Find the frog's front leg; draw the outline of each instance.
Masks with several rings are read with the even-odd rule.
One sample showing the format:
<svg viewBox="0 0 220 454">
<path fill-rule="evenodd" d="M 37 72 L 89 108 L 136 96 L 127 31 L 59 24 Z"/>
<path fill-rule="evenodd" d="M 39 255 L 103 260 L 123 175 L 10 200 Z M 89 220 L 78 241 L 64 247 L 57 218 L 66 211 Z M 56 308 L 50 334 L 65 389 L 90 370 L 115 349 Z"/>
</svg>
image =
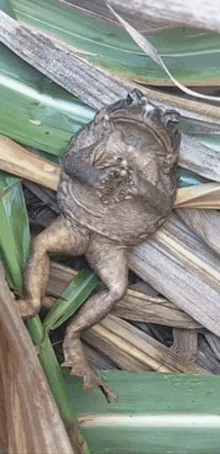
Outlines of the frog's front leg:
<svg viewBox="0 0 220 454">
<path fill-rule="evenodd" d="M 86 256 L 104 284 L 106 285 L 106 289 L 100 291 L 89 299 L 82 307 L 73 319 L 68 327 L 63 345 L 65 361 L 63 367 L 71 367 L 71 374 L 83 377 L 84 390 L 93 387 L 100 387 L 106 396 L 108 400 L 116 396 L 97 376 L 91 369 L 86 358 L 80 338 L 80 334 L 84 331 L 97 323 L 108 315 L 118 301 L 122 299 L 127 289 L 128 275 L 128 253 L 127 249 L 97 235 L 93 234 Z"/>
<path fill-rule="evenodd" d="M 35 238 L 32 244 L 32 252 L 26 268 L 24 283 L 25 299 L 15 301 L 16 306 L 22 317 L 26 318 L 31 317 L 37 314 L 41 306 L 46 289 L 49 277 L 49 253 L 60 254 L 80 255 L 85 252 L 88 245 L 89 239 L 86 235 L 81 233 L 79 228 L 76 224 L 75 229 L 73 224 L 62 216 L 60 216 L 47 228 Z"/>
<path fill-rule="evenodd" d="M 96 149 L 102 145 L 104 147 L 100 139 L 92 145 L 86 147 L 79 150 L 75 149 L 74 142 L 70 147 L 69 151 L 65 156 L 62 163 L 64 171 L 68 176 L 79 181 L 81 183 L 92 187 L 97 189 L 101 189 L 116 177 L 123 177 L 127 175 L 127 164 L 126 160 L 118 157 L 114 158 L 109 166 L 99 167 L 93 164 L 93 160 L 92 157 Z"/>
</svg>

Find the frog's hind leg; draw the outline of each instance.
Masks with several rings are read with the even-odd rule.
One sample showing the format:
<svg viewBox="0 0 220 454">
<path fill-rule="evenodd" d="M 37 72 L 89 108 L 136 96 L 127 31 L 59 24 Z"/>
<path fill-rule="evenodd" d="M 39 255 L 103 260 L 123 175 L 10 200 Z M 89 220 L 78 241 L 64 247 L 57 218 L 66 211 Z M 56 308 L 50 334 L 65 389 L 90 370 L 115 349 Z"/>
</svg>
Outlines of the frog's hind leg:
<svg viewBox="0 0 220 454">
<path fill-rule="evenodd" d="M 49 257 L 48 253 L 61 254 L 81 255 L 86 249 L 88 245 L 88 238 L 81 233 L 77 225 L 74 228 L 73 224 L 62 216 L 61 216 L 51 223 L 51 225 L 38 235 L 35 238 L 32 243 L 32 248 L 31 255 L 26 268 L 24 283 L 25 299 L 14 301 L 22 317 L 26 318 L 36 315 L 40 308 L 46 289 L 49 278 Z"/>
<path fill-rule="evenodd" d="M 101 242 L 99 235 L 94 235 L 89 246 L 86 256 L 92 266 L 106 287 L 106 289 L 100 291 L 90 298 L 87 301 L 72 320 L 67 330 L 63 346 L 65 361 L 63 366 L 71 368 L 71 374 L 83 377 L 84 390 L 93 387 L 100 387 L 106 396 L 108 400 L 116 397 L 91 369 L 86 358 L 80 338 L 81 332 L 89 328 L 104 318 L 113 308 L 118 301 L 123 298 L 127 288 L 128 278 L 128 254 L 127 249 L 102 238 Z"/>
</svg>

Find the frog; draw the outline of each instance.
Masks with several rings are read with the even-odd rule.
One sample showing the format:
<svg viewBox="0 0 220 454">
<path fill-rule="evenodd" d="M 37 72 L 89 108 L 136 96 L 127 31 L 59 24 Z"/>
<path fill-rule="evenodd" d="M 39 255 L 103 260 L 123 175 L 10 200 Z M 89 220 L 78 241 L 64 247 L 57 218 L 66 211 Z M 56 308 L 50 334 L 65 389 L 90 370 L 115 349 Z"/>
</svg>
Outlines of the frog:
<svg viewBox="0 0 220 454">
<path fill-rule="evenodd" d="M 24 281 L 24 299 L 17 301 L 18 310 L 23 318 L 33 317 L 39 312 L 49 279 L 50 254 L 78 256 L 84 254 L 90 265 L 102 282 L 100 289 L 87 300 L 73 317 L 68 325 L 63 343 L 64 361 L 63 366 L 69 369 L 71 374 L 82 377 L 84 389 L 95 387 L 100 388 L 109 401 L 115 395 L 90 366 L 81 339 L 82 333 L 105 318 L 125 295 L 128 285 L 129 255 L 134 247 L 148 240 L 162 225 L 171 213 L 175 201 L 177 186 L 177 167 L 181 136 L 178 124 L 181 116 L 178 111 L 166 108 L 161 105 L 156 105 L 136 88 L 125 97 L 99 110 L 92 121 L 74 137 L 63 159 L 62 168 L 57 194 L 57 198 L 60 214 L 49 226 L 34 238 L 30 258 L 27 265 Z"/>
</svg>

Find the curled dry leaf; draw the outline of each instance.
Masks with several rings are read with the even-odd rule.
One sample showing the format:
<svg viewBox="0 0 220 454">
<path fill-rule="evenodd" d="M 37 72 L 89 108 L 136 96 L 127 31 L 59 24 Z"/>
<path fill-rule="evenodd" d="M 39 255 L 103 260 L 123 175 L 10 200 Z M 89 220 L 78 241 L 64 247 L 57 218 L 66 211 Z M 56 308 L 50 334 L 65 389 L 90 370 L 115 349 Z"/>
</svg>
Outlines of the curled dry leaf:
<svg viewBox="0 0 220 454">
<path fill-rule="evenodd" d="M 191 90 L 186 87 L 176 80 L 169 71 L 164 63 L 162 59 L 159 55 L 155 47 L 139 32 L 126 21 L 118 14 L 114 10 L 109 4 L 108 6 L 109 8 L 119 21 L 124 27 L 136 43 L 145 53 L 147 55 L 159 65 L 167 74 L 176 86 L 185 93 L 192 96 L 202 99 L 220 102 L 220 97 L 210 96 L 201 94 Z"/>
</svg>

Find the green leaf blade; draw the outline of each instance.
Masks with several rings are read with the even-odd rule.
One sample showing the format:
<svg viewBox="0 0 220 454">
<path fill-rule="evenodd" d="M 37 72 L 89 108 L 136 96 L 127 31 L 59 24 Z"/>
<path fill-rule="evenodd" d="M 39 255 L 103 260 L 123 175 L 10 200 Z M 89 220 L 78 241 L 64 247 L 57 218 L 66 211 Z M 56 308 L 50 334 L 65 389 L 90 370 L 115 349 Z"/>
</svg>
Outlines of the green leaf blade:
<svg viewBox="0 0 220 454">
<path fill-rule="evenodd" d="M 38 71 L 29 65 L 0 43 L 0 51 L 1 55 L 0 64 L 0 95 L 1 99 L 0 122 L 0 134 L 4 135 L 25 145 L 59 156 L 63 156 L 67 150 L 70 140 L 79 130 L 93 119 L 94 114 L 94 110 L 77 99 L 65 90 L 44 76 Z"/>
<path fill-rule="evenodd" d="M 93 389 L 86 392 L 82 390 L 82 385 L 78 378 L 70 376 L 65 372 L 64 377 L 69 389 L 69 397 L 72 402 L 77 403 L 77 416 L 93 451 L 99 454 L 104 454 L 108 452 L 112 454 L 184 454 L 188 453 L 195 454 L 219 454 L 220 434 L 219 400 L 220 395 L 219 377 L 215 376 L 194 374 L 166 374 L 155 372 L 129 372 L 112 370 L 110 371 L 99 371 L 99 375 L 118 395 L 119 399 L 108 404 L 102 397 L 97 389 Z"/>
<path fill-rule="evenodd" d="M 0 215 L 1 223 L 0 246 L 0 257 L 6 272 L 6 276 L 11 287 L 11 288 L 15 289 L 21 296 L 23 283 L 23 276 L 29 253 L 30 236 L 28 218 L 22 187 L 19 179 L 13 177 L 3 172 L 0 172 Z"/>
<path fill-rule="evenodd" d="M 56 329 L 70 317 L 72 316 L 88 297 L 94 289 L 98 286 L 99 282 L 97 277 L 92 273 L 86 270 L 84 270 L 79 272 L 62 294 L 61 298 L 59 298 L 53 306 L 45 319 L 43 324 L 45 332 L 47 332 L 52 329 Z"/>
</svg>

